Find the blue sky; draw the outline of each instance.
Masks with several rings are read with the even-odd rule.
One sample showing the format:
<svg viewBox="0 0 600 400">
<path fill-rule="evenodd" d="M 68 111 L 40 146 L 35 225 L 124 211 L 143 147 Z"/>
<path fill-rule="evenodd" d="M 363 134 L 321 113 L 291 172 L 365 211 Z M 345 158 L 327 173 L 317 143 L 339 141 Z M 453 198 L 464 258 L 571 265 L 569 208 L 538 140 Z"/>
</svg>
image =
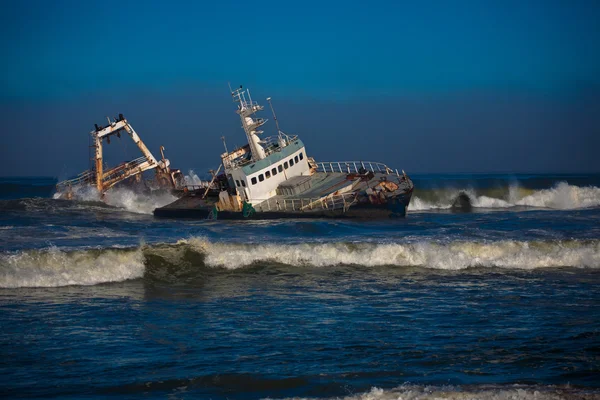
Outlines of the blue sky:
<svg viewBox="0 0 600 400">
<path fill-rule="evenodd" d="M 0 47 L 4 59 L 0 76 L 0 106 L 3 120 L 0 167 L 9 175 L 67 175 L 87 167 L 87 134 L 94 123 L 102 123 L 104 116 L 123 112 L 153 150 L 164 144 L 173 163 L 185 169 L 217 166 L 222 134 L 232 143 L 242 144 L 244 138 L 228 94 L 227 82 L 252 88 L 256 99 L 272 96 L 284 130 L 301 135 L 310 153 L 319 159 L 377 159 L 412 172 L 548 172 L 600 171 L 596 149 L 600 147 L 600 3 L 593 1 L 546 1 L 298 2 L 179 2 L 149 1 L 139 2 L 23 1 L 2 3 Z"/>
</svg>

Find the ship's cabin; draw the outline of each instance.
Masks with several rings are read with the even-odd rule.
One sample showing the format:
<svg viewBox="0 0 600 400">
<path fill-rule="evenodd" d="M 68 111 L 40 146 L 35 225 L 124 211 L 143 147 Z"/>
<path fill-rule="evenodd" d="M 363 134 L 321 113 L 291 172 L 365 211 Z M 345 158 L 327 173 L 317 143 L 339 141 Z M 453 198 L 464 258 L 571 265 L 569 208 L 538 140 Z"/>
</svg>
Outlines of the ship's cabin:
<svg viewBox="0 0 600 400">
<path fill-rule="evenodd" d="M 267 156 L 260 160 L 252 161 L 249 146 L 247 145 L 228 153 L 223 154 L 222 158 L 226 173 L 231 186 L 235 188 L 242 201 L 255 202 L 263 201 L 275 196 L 279 187 L 291 178 L 310 175 L 310 167 L 303 142 L 298 137 L 291 137 L 286 141 L 282 141 L 269 147 L 265 146 Z"/>
</svg>

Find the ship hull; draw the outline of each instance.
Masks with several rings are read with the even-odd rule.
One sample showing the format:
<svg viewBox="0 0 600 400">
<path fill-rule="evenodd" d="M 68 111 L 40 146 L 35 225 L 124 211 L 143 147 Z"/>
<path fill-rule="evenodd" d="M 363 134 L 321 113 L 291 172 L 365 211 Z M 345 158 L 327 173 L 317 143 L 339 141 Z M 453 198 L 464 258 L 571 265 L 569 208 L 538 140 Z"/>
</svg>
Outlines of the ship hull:
<svg viewBox="0 0 600 400">
<path fill-rule="evenodd" d="M 402 218 L 406 216 L 406 212 L 412 195 L 412 191 L 386 199 L 386 204 L 374 204 L 370 203 L 356 204 L 346 210 L 341 209 L 331 210 L 303 210 L 293 211 L 289 210 L 283 211 L 216 211 L 213 205 L 199 199 L 187 199 L 185 206 L 179 207 L 171 205 L 155 209 L 154 216 L 162 218 L 214 219 L 221 220 L 270 220 L 293 219 L 379 219 Z"/>
</svg>

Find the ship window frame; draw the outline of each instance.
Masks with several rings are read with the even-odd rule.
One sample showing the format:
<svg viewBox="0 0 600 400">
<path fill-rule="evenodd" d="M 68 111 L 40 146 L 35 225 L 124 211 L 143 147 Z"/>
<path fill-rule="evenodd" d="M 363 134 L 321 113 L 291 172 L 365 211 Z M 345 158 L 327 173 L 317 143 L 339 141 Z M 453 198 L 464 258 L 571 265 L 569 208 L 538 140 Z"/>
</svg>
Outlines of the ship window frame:
<svg viewBox="0 0 600 400">
<path fill-rule="evenodd" d="M 246 187 L 246 185 L 245 180 L 241 179 L 243 180 L 240 180 L 242 187 Z"/>
<path fill-rule="evenodd" d="M 258 177 L 259 182 L 263 182 L 264 180 L 265 179 L 263 174 L 260 174 Z"/>
<path fill-rule="evenodd" d="M 299 163 L 299 159 L 297 154 L 294 158 L 295 163 L 298 164 Z"/>
<path fill-rule="evenodd" d="M 272 176 L 271 175 L 270 171 L 266 171 L 265 174 L 265 178 L 268 179 Z"/>
<path fill-rule="evenodd" d="M 277 175 L 277 168 L 273 167 L 275 168 L 272 168 L 271 173 L 272 177 L 273 176 Z"/>
<path fill-rule="evenodd" d="M 289 162 L 290 167 L 292 167 L 294 165 L 294 161 L 292 157 L 291 159 L 290 157 Z"/>
<path fill-rule="evenodd" d="M 284 169 L 288 169 L 288 163 L 286 160 L 283 165 L 284 165 Z"/>
<path fill-rule="evenodd" d="M 252 177 L 251 180 L 252 185 L 256 185 L 257 183 L 257 177 Z"/>
<path fill-rule="evenodd" d="M 303 154 L 301 151 L 299 154 L 299 159 L 302 160 L 303 160 Z"/>
<path fill-rule="evenodd" d="M 239 180 L 235 180 L 236 187 L 240 187 L 241 185 Z"/>
<path fill-rule="evenodd" d="M 283 172 L 283 166 L 281 163 L 278 167 L 278 171 L 279 173 Z"/>
</svg>

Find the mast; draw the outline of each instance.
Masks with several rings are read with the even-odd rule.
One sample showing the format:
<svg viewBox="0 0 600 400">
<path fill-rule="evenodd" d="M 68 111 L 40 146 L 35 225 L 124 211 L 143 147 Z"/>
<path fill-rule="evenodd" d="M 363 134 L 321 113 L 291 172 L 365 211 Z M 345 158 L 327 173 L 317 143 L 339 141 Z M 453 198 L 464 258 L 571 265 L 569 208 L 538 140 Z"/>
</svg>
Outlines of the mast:
<svg viewBox="0 0 600 400">
<path fill-rule="evenodd" d="M 261 144 L 259 136 L 264 131 L 258 130 L 267 120 L 256 116 L 256 112 L 263 110 L 264 107 L 255 102 L 252 101 L 249 89 L 245 90 L 241 87 L 231 92 L 234 101 L 238 103 L 238 108 L 236 112 L 240 115 L 242 126 L 246 134 L 249 145 L 251 151 L 252 161 L 256 161 L 264 159 L 266 155 L 265 151 Z"/>
<path fill-rule="evenodd" d="M 96 187 L 99 193 L 103 194 L 103 158 L 102 139 L 98 136 L 97 132 L 94 132 L 95 152 L 95 160 L 96 182 Z"/>
<path fill-rule="evenodd" d="M 279 125 L 273 106 L 271 101 L 271 97 L 269 97 L 265 100 L 267 100 L 271 109 L 276 126 L 277 127 L 278 137 L 279 146 L 282 147 L 286 146 L 286 143 L 281 131 Z"/>
</svg>

